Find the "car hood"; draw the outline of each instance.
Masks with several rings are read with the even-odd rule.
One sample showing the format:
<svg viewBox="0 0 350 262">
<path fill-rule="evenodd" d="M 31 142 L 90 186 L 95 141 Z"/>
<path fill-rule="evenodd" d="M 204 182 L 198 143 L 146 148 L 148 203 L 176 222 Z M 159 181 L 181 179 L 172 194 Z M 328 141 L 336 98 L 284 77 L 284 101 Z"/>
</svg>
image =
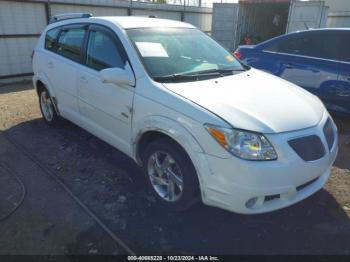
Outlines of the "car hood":
<svg viewBox="0 0 350 262">
<path fill-rule="evenodd" d="M 230 76 L 201 81 L 178 83 L 164 83 L 164 86 L 173 92 L 195 103 L 217 115 L 236 128 L 254 131 L 264 133 L 276 133 L 285 132 L 307 128 L 317 125 L 325 112 L 325 108 L 318 98 L 299 87 L 282 79 L 258 70 L 252 69 L 248 71 Z"/>
</svg>

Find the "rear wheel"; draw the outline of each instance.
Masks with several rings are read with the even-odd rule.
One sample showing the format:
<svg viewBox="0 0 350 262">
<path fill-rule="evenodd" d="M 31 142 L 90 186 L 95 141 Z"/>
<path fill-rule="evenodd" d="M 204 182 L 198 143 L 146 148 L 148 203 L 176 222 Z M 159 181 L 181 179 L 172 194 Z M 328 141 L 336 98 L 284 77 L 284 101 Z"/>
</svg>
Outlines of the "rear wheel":
<svg viewBox="0 0 350 262">
<path fill-rule="evenodd" d="M 199 185 L 196 172 L 190 159 L 182 147 L 169 139 L 159 139 L 152 142 L 147 146 L 142 155 L 143 165 L 144 171 L 147 179 L 153 192 L 162 204 L 167 206 L 176 210 L 185 210 L 193 204 L 199 199 Z"/>
<path fill-rule="evenodd" d="M 52 125 L 57 125 L 59 124 L 61 119 L 60 118 L 57 114 L 57 113 L 54 107 L 53 102 L 50 96 L 48 91 L 45 89 L 44 89 L 40 92 L 39 96 L 39 100 L 40 108 L 43 118 L 47 124 Z"/>
</svg>

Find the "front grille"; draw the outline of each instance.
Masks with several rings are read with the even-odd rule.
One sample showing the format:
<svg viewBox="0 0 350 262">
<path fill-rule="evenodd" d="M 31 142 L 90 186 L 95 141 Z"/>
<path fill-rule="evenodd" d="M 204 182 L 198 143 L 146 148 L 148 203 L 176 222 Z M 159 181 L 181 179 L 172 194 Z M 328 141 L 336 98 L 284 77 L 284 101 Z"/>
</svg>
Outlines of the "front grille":
<svg viewBox="0 0 350 262">
<path fill-rule="evenodd" d="M 331 150 L 333 146 L 335 139 L 335 135 L 332 122 L 330 119 L 328 119 L 323 129 L 324 134 L 328 145 L 329 150 Z"/>
<path fill-rule="evenodd" d="M 317 160 L 321 158 L 325 155 L 325 149 L 320 138 L 319 137 L 315 135 L 310 135 L 312 136 L 307 136 L 299 138 L 298 138 L 288 141 L 289 144 L 300 157 L 305 161 L 313 161 Z"/>
</svg>

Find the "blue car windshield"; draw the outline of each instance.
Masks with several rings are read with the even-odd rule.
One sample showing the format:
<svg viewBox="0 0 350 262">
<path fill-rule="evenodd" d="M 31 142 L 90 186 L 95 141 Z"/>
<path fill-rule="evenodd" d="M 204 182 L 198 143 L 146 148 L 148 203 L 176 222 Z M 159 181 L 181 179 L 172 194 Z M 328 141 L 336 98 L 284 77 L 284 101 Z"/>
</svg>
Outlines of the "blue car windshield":
<svg viewBox="0 0 350 262">
<path fill-rule="evenodd" d="M 143 28 L 141 29 L 131 29 L 127 30 L 128 35 L 138 52 L 140 57 L 150 76 L 154 78 L 158 78 L 170 76 L 185 75 L 192 76 L 200 74 L 204 72 L 213 74 L 217 72 L 239 71 L 245 70 L 241 63 L 229 52 L 207 35 L 199 30 L 190 28 Z"/>
</svg>

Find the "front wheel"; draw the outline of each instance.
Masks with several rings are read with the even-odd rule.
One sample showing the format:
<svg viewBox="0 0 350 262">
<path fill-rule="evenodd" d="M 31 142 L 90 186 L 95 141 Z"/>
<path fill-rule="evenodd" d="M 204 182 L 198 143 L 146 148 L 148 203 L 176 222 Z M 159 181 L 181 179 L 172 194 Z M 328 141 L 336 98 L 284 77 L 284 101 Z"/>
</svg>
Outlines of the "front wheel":
<svg viewBox="0 0 350 262">
<path fill-rule="evenodd" d="M 159 139 L 149 144 L 146 148 L 142 156 L 144 172 L 152 190 L 162 204 L 176 210 L 185 210 L 197 201 L 199 197 L 199 185 L 196 172 L 190 159 L 182 147 L 169 139 Z"/>
</svg>

